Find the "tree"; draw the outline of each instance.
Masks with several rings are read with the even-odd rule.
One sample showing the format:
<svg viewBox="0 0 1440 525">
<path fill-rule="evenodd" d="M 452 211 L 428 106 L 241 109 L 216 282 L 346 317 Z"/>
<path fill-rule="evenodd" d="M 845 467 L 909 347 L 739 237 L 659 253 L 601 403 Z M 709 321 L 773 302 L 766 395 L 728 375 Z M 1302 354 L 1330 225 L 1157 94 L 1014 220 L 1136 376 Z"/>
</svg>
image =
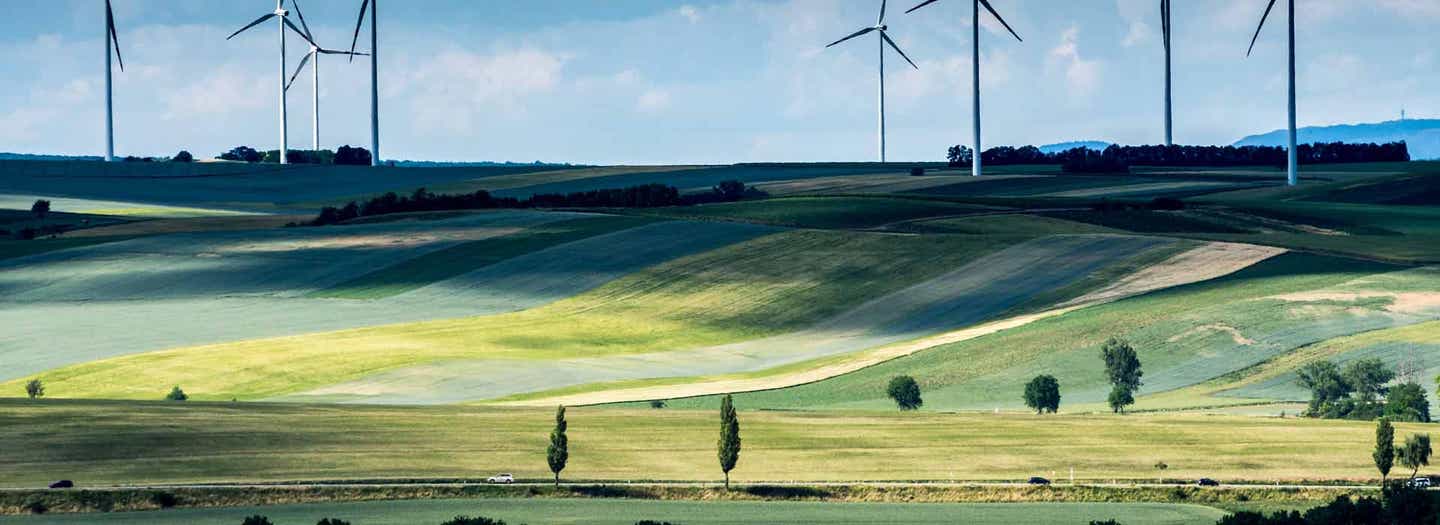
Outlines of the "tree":
<svg viewBox="0 0 1440 525">
<path fill-rule="evenodd" d="M 1162 460 L 1157 462 L 1152 466 L 1158 471 L 1157 478 L 1157 482 L 1163 481 L 1163 474 L 1170 466 Z"/>
<path fill-rule="evenodd" d="M 652 400 L 648 403 L 652 409 L 663 409 L 667 407 L 667 402 L 664 400 Z"/>
<path fill-rule="evenodd" d="M 1385 392 L 1384 385 L 1394 379 L 1394 371 L 1387 367 L 1382 359 L 1374 358 L 1355 360 L 1347 365 L 1341 375 L 1347 384 L 1351 387 L 1359 402 L 1367 404 L 1376 403 Z"/>
<path fill-rule="evenodd" d="M 1382 475 L 1382 488 L 1393 466 L 1396 452 L 1394 445 L 1394 427 L 1388 419 L 1382 417 L 1377 425 L 1375 449 L 1372 454 L 1372 458 L 1377 469 Z"/>
<path fill-rule="evenodd" d="M 1107 402 L 1114 413 L 1123 413 L 1125 407 L 1131 405 L 1135 402 L 1132 391 L 1120 385 L 1114 385 L 1111 391 L 1107 398 Z"/>
<path fill-rule="evenodd" d="M 48 200 L 42 199 L 38 199 L 32 204 L 31 213 L 37 217 L 42 223 L 51 210 L 51 202 Z"/>
<path fill-rule="evenodd" d="M 720 435 L 717 446 L 719 463 L 725 477 L 725 488 L 729 490 L 730 480 L 729 472 L 737 465 L 741 449 L 740 426 L 731 395 L 727 394 L 722 399 L 720 411 L 721 426 Z"/>
<path fill-rule="evenodd" d="M 187 163 L 191 163 L 194 159 L 193 155 L 189 152 L 185 150 L 180 150 L 171 160 L 172 162 Z"/>
<path fill-rule="evenodd" d="M 903 411 L 914 410 L 923 405 L 919 386 L 914 378 L 907 375 L 892 377 L 887 387 L 887 395 L 896 402 L 898 407 Z"/>
<path fill-rule="evenodd" d="M 30 399 L 36 399 L 44 396 L 45 392 L 42 380 L 37 379 L 32 379 L 26 383 L 26 387 L 25 387 L 27 395 Z"/>
<path fill-rule="evenodd" d="M 1129 343 L 1122 339 L 1112 337 L 1102 345 L 1102 357 L 1104 361 L 1107 377 L 1113 386 L 1112 391 L 1108 399 L 1112 412 L 1123 413 L 1124 407 L 1134 403 L 1133 392 L 1143 385 L 1142 379 L 1143 373 L 1137 353 Z"/>
<path fill-rule="evenodd" d="M 1025 387 L 1024 394 L 1024 401 L 1026 406 L 1036 410 L 1037 414 L 1050 413 L 1055 413 L 1058 409 L 1061 400 L 1061 396 L 1058 381 L 1052 375 L 1040 375 L 1031 380 Z"/>
<path fill-rule="evenodd" d="M 1384 407 L 1384 416 L 1399 421 L 1418 422 L 1427 423 L 1431 421 L 1429 401 L 1424 390 L 1419 384 L 1411 383 L 1404 383 L 1389 389 Z"/>
<path fill-rule="evenodd" d="M 324 518 L 318 522 L 317 521 L 317 525 L 351 525 L 350 522 L 334 518 Z"/>
<path fill-rule="evenodd" d="M 1397 449 L 1396 454 L 1401 464 L 1406 467 L 1412 469 L 1411 480 L 1415 477 L 1421 467 L 1428 466 L 1431 453 L 1431 444 L 1429 434 L 1412 434 L 1407 439 L 1405 444 Z"/>
<path fill-rule="evenodd" d="M 172 388 L 172 391 L 166 395 L 165 400 L 174 401 L 184 401 L 188 400 L 188 395 L 177 385 Z"/>
<path fill-rule="evenodd" d="M 557 406 L 555 427 L 550 434 L 550 443 L 547 448 L 547 461 L 550 469 L 554 475 L 554 484 L 558 487 L 560 472 L 564 470 L 568 461 L 568 438 L 566 433 L 568 425 L 565 418 L 565 406 Z"/>
<path fill-rule="evenodd" d="M 370 152 L 364 148 L 360 147 L 352 147 L 345 145 L 337 149 L 334 156 L 334 164 L 339 165 L 358 165 L 367 166 L 372 163 L 372 156 Z"/>
<path fill-rule="evenodd" d="M 241 525 L 274 525 L 267 517 L 260 515 L 255 515 L 244 518 Z"/>
<path fill-rule="evenodd" d="M 1312 398 L 1309 405 L 1309 414 L 1317 417 L 1325 407 L 1348 396 L 1353 390 L 1334 363 L 1329 361 L 1319 361 L 1306 364 L 1297 371 L 1297 382 L 1303 387 L 1312 392 Z"/>
<path fill-rule="evenodd" d="M 461 516 L 457 516 L 449 520 L 444 522 L 440 525 L 507 525 L 504 521 L 479 516 L 473 517 Z"/>
<path fill-rule="evenodd" d="M 263 154 L 256 150 L 250 147 L 241 145 L 234 148 L 227 152 L 223 153 L 218 157 L 222 160 L 237 161 L 252 163 L 261 162 L 264 158 Z"/>
</svg>

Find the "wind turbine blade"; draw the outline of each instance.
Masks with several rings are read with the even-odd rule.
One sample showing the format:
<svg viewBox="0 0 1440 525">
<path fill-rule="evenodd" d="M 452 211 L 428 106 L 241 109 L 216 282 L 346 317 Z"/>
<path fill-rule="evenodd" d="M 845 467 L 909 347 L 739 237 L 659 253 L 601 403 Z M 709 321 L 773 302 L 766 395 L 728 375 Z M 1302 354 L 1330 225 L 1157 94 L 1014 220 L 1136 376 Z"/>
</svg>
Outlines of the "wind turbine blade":
<svg viewBox="0 0 1440 525">
<path fill-rule="evenodd" d="M 364 22 L 369 0 L 362 0 L 359 17 L 357 22 L 352 39 L 352 45 L 350 49 L 352 53 L 355 51 L 356 44 L 358 41 L 358 36 Z M 353 62 L 354 55 L 351 55 L 351 61 Z"/>
<path fill-rule="evenodd" d="M 918 70 L 918 66 L 910 59 L 886 33 L 882 31 L 881 34 L 882 39 L 911 65 Z"/>
<path fill-rule="evenodd" d="M 882 0 L 882 3 L 876 25 L 883 25 L 886 13 L 887 0 Z"/>
<path fill-rule="evenodd" d="M 351 52 L 344 51 L 325 49 L 321 48 L 316 51 L 323 54 L 353 55 L 351 56 L 369 56 L 369 53 Z"/>
<path fill-rule="evenodd" d="M 228 40 L 245 31 L 276 16 L 274 13 L 269 13 L 259 18 L 231 34 L 227 39 Z"/>
<path fill-rule="evenodd" d="M 1270 0 L 1265 10 L 1247 51 L 1247 58 L 1253 52 L 1253 48 L 1264 25 L 1268 16 L 1276 3 L 1276 0 Z"/>
<path fill-rule="evenodd" d="M 305 34 L 309 39 L 313 41 L 313 34 L 308 26 L 300 6 L 298 0 L 291 0 L 292 5 L 294 6 L 295 10 Z"/>
<path fill-rule="evenodd" d="M 832 47 L 838 44 L 847 40 L 855 38 L 862 35 L 866 34 L 875 30 L 874 26 L 873 27 L 865 28 L 832 43 L 826 46 L 827 48 Z"/>
<path fill-rule="evenodd" d="M 113 12 L 110 0 L 106 0 L 106 16 L 109 35 L 114 45 L 114 49 L 120 70 L 124 71 L 123 57 L 121 55 L 120 47 L 118 41 L 118 32 L 115 27 Z"/>
<path fill-rule="evenodd" d="M 286 17 L 283 21 L 285 25 L 299 35 L 303 39 L 312 45 L 318 47 L 311 37 L 294 24 Z"/>
<path fill-rule="evenodd" d="M 925 6 L 937 1 L 939 0 L 926 0 L 918 5 L 909 9 L 904 13 L 908 14 Z"/>
<path fill-rule="evenodd" d="M 998 13 L 991 5 L 988 0 L 979 0 L 982 5 L 999 21 L 1000 21 L 1005 28 L 1019 41 L 1023 42 L 1023 39 L 1015 31 Z"/>
<path fill-rule="evenodd" d="M 315 54 L 312 52 L 305 55 L 299 63 L 294 73 L 287 83 L 285 87 L 287 91 L 303 70 L 313 55 Z"/>
<path fill-rule="evenodd" d="M 1162 39 L 1164 48 L 1167 52 L 1170 51 L 1170 11 L 1169 0 L 1161 0 L 1160 6 L 1162 18 Z"/>
</svg>

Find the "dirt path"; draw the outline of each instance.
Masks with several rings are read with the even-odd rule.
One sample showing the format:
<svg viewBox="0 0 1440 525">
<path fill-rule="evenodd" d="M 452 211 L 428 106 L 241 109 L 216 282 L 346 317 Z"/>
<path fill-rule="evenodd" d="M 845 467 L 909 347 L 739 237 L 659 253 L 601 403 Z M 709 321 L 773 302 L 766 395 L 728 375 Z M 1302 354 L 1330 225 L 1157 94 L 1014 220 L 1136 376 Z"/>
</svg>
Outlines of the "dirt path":
<svg viewBox="0 0 1440 525">
<path fill-rule="evenodd" d="M 820 381 L 924 350 L 971 339 L 1018 327 L 1080 309 L 1165 288 L 1217 278 L 1239 270 L 1284 252 L 1282 249 L 1241 244 L 1212 242 L 1179 254 L 1166 261 L 1136 273 L 1111 286 L 1042 312 L 1008 318 L 858 353 L 851 359 L 802 371 L 762 377 L 725 377 L 694 383 L 609 390 L 503 403 L 517 406 L 586 405 L 691 397 L 716 394 L 778 389 Z"/>
</svg>

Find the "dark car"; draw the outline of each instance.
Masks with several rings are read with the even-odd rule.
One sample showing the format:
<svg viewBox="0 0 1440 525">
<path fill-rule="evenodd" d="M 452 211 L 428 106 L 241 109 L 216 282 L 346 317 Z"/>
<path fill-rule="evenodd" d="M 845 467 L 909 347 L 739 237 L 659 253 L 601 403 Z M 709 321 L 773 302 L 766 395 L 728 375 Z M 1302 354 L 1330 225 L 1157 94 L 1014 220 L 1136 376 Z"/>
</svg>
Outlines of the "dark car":
<svg viewBox="0 0 1440 525">
<path fill-rule="evenodd" d="M 1051 481 L 1045 478 L 1041 477 L 1031 477 L 1028 481 L 1029 484 L 1036 485 L 1050 485 Z"/>
<path fill-rule="evenodd" d="M 53 489 L 74 488 L 74 482 L 70 480 L 60 480 L 49 485 L 49 489 Z"/>
<path fill-rule="evenodd" d="M 1197 481 L 1197 486 L 1207 486 L 1214 487 L 1219 486 L 1219 483 L 1215 480 L 1208 478 L 1202 478 Z"/>
</svg>

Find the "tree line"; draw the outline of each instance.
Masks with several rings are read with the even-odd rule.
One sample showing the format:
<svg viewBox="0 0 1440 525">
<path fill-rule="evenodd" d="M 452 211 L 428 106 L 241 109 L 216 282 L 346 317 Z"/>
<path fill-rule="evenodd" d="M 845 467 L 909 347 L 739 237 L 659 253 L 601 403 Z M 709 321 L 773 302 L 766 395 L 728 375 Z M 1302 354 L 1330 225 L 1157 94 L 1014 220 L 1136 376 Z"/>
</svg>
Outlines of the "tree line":
<svg viewBox="0 0 1440 525">
<path fill-rule="evenodd" d="M 371 152 L 362 147 L 353 147 L 344 145 L 335 150 L 303 150 L 291 149 L 286 151 L 286 162 L 292 164 L 321 164 L 369 166 L 372 162 Z M 279 150 L 259 151 L 251 147 L 241 145 L 221 154 L 216 158 L 223 160 L 253 163 L 279 163 L 280 154 Z M 189 152 L 181 152 L 188 156 Z"/>
<path fill-rule="evenodd" d="M 999 146 L 985 150 L 981 155 L 982 164 L 994 166 L 1007 165 L 1060 165 L 1063 171 L 1075 173 L 1096 172 L 1127 172 L 1132 165 L 1180 167 L 1282 166 L 1286 164 L 1288 154 L 1285 147 L 1271 146 L 1111 145 L 1101 150 L 1079 147 L 1062 151 L 1047 153 L 1034 146 Z M 1319 143 L 1298 145 L 1297 153 L 1300 164 L 1319 164 L 1373 162 L 1408 162 L 1410 158 L 1406 142 L 1380 143 Z M 974 152 L 966 146 L 958 145 L 948 148 L 947 159 L 951 167 L 968 167 L 973 163 Z"/>
<path fill-rule="evenodd" d="M 1305 415 L 1316 418 L 1370 420 L 1383 417 L 1396 421 L 1431 422 L 1430 406 L 1424 388 L 1414 380 L 1408 378 L 1397 385 L 1390 385 L 1396 378 L 1396 373 L 1379 358 L 1367 358 L 1353 361 L 1342 367 L 1329 360 L 1308 363 L 1297 371 L 1297 383 L 1312 393 Z"/>
<path fill-rule="evenodd" d="M 765 196 L 764 192 L 734 180 L 722 182 L 707 192 L 683 196 L 676 187 L 660 184 L 648 184 L 617 188 L 589 190 L 563 194 L 553 193 L 536 194 L 523 199 L 511 197 L 497 197 L 485 190 L 462 194 L 436 194 L 421 187 L 405 197 L 391 192 L 360 202 L 352 201 L 341 207 L 329 206 L 322 208 L 318 216 L 307 224 L 314 226 L 332 225 L 358 218 L 396 213 L 494 209 L 559 208 L 651 208 L 734 201 Z"/>
</svg>

